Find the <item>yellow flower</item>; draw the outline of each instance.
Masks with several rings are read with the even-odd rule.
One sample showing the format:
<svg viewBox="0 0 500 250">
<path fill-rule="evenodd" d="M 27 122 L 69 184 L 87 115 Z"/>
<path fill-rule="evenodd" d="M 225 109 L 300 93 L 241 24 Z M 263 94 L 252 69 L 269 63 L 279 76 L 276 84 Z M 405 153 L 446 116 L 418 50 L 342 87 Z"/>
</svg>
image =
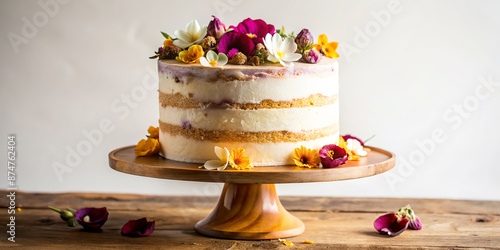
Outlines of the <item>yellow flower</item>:
<svg viewBox="0 0 500 250">
<path fill-rule="evenodd" d="M 151 125 L 148 129 L 149 136 L 147 137 L 157 139 L 159 138 L 159 127 L 156 127 L 156 128 L 152 126 Z"/>
<path fill-rule="evenodd" d="M 178 61 L 186 63 L 194 63 L 199 61 L 199 57 L 200 59 L 204 54 L 203 48 L 199 45 L 193 45 L 189 47 L 188 50 L 181 51 L 176 59 Z"/>
<path fill-rule="evenodd" d="M 299 147 L 301 148 L 296 148 L 294 151 L 294 161 L 297 166 L 310 168 L 314 167 L 318 167 L 321 160 L 319 156 L 319 151 L 314 149 L 309 149 L 303 146 Z"/>
<path fill-rule="evenodd" d="M 158 140 L 153 138 L 148 138 L 147 140 L 143 139 L 138 143 L 135 149 L 135 155 L 140 156 L 149 156 L 156 155 L 159 153 L 160 149 L 160 145 Z"/>
<path fill-rule="evenodd" d="M 173 44 L 173 40 L 169 38 L 170 39 L 166 39 L 164 42 L 164 46 L 163 49 L 167 48 L 165 47 L 170 47 L 174 46 Z"/>
<path fill-rule="evenodd" d="M 344 140 L 342 136 L 339 136 L 339 141 L 337 145 L 342 148 L 347 152 L 348 156 L 348 160 L 358 161 L 360 160 L 359 156 L 354 154 L 351 150 L 348 149 L 348 145 L 346 141 Z"/>
<path fill-rule="evenodd" d="M 243 170 L 252 169 L 253 167 L 250 160 L 248 156 L 245 155 L 245 149 L 241 148 L 237 148 L 232 150 L 229 156 L 229 162 L 230 166 L 239 170 Z"/>
<path fill-rule="evenodd" d="M 332 42 L 328 43 L 328 39 L 326 35 L 325 34 L 321 34 L 318 39 L 318 44 L 313 44 L 313 48 L 321 52 L 326 56 L 330 58 L 338 58 L 339 56 L 336 50 L 338 46 L 338 42 Z"/>
</svg>

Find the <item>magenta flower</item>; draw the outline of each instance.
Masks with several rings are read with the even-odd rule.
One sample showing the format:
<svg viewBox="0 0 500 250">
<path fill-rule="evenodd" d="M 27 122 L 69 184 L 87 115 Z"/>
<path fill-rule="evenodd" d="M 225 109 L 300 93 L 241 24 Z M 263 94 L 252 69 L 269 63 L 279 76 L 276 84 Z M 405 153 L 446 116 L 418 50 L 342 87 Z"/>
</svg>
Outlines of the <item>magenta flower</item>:
<svg viewBox="0 0 500 250">
<path fill-rule="evenodd" d="M 322 147 L 322 148 L 319 152 L 319 154 L 323 168 L 334 168 L 339 166 L 343 164 L 347 161 L 348 157 L 346 150 L 334 144 L 329 144 L 331 145 L 326 145 Z"/>
<path fill-rule="evenodd" d="M 235 31 L 241 33 L 243 33 L 252 39 L 252 40 L 255 45 L 258 43 L 263 43 L 263 40 L 269 32 L 272 36 L 275 32 L 275 28 L 272 24 L 268 24 L 264 21 L 260 19 L 252 20 L 254 19 L 248 18 L 241 22 L 235 27 L 233 26 L 229 26 Z"/>
<path fill-rule="evenodd" d="M 398 217 L 395 213 L 390 213 L 385 215 L 381 216 L 375 220 L 374 225 L 375 228 L 379 233 L 384 234 L 391 236 L 396 236 L 400 234 L 405 231 L 408 227 L 408 221 L 407 219 Z"/>
<path fill-rule="evenodd" d="M 211 16 L 215 19 L 211 20 L 208 26 L 207 34 L 213 37 L 218 40 L 221 38 L 224 33 L 226 29 L 225 25 L 217 18 L 213 15 Z"/>
<path fill-rule="evenodd" d="M 99 230 L 103 224 L 107 221 L 109 213 L 108 212 L 106 208 L 106 207 L 98 208 L 90 207 L 86 208 L 78 209 L 75 213 L 75 218 L 78 222 L 79 224 L 83 226 L 85 230 L 94 231 Z"/>
<path fill-rule="evenodd" d="M 343 135 L 345 136 L 341 136 L 346 142 L 348 139 L 352 139 L 356 140 L 360 142 L 361 146 L 364 146 L 364 142 L 360 139 L 356 137 L 349 135 Z"/>
<path fill-rule="evenodd" d="M 134 220 L 130 220 L 123 226 L 121 230 L 121 234 L 125 236 L 136 237 L 142 237 L 147 236 L 154 232 L 155 228 L 155 221 L 149 222 L 148 222 L 146 218 L 140 218 L 142 219 Z"/>
<path fill-rule="evenodd" d="M 400 234 L 408 228 L 416 230 L 422 229 L 422 224 L 419 218 L 415 214 L 409 205 L 399 209 L 397 213 L 390 213 L 379 217 L 375 220 L 374 225 L 375 228 L 379 233 L 384 234 L 391 236 L 395 236 Z"/>
<path fill-rule="evenodd" d="M 221 53 L 226 54 L 230 60 L 236 53 L 241 52 L 249 58 L 252 54 L 255 46 L 250 37 L 243 33 L 235 32 L 228 32 L 223 35 L 220 40 L 219 45 L 218 52 Z"/>
<path fill-rule="evenodd" d="M 310 49 L 304 53 L 302 57 L 306 62 L 314 64 L 318 62 L 322 57 L 322 54 L 318 51 L 314 49 Z"/>
</svg>

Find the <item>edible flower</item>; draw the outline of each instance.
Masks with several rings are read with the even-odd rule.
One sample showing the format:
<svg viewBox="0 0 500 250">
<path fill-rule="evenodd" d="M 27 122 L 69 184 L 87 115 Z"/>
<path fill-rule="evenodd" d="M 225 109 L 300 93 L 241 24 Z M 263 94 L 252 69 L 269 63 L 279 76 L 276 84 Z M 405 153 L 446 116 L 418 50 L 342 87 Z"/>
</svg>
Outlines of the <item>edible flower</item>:
<svg viewBox="0 0 500 250">
<path fill-rule="evenodd" d="M 359 156 L 354 154 L 349 148 L 347 143 L 340 135 L 337 145 L 342 148 L 347 152 L 348 156 L 348 160 L 360 161 L 359 160 Z"/>
<path fill-rule="evenodd" d="M 313 47 L 317 50 L 319 51 L 326 56 L 330 58 L 338 58 L 339 56 L 336 50 L 338 46 L 338 42 L 332 42 L 328 43 L 328 39 L 326 35 L 325 34 L 321 34 L 318 39 L 318 44 L 314 44 Z"/>
<path fill-rule="evenodd" d="M 106 208 L 107 207 L 98 208 L 90 207 L 86 207 L 88 208 L 84 208 L 76 210 L 75 214 L 75 218 L 78 222 L 79 224 L 83 226 L 85 230 L 94 231 L 99 230 L 102 226 L 107 220 L 109 214 Z"/>
<path fill-rule="evenodd" d="M 202 27 L 201 28 L 197 20 L 192 20 L 187 24 L 186 29 L 187 30 L 177 30 L 173 33 L 177 39 L 173 41 L 174 45 L 183 49 L 187 48 L 194 44 L 200 44 L 204 37 L 206 36 L 207 32 L 207 26 Z"/>
<path fill-rule="evenodd" d="M 221 40 L 220 39 L 224 33 L 225 33 L 226 29 L 225 25 L 216 17 L 213 15 L 211 16 L 214 18 L 209 24 L 207 30 L 208 35 L 213 37 L 217 40 Z"/>
<path fill-rule="evenodd" d="M 343 164 L 347 161 L 348 157 L 348 155 L 345 149 L 334 144 L 329 144 L 331 145 L 326 145 L 322 147 L 322 148 L 319 152 L 319 156 L 321 159 L 321 161 L 323 168 L 334 168 L 339 166 Z"/>
<path fill-rule="evenodd" d="M 355 155 L 360 156 L 366 156 L 367 154 L 366 150 L 365 152 L 363 148 L 363 147 L 359 141 L 355 139 L 347 139 L 346 141 L 347 145 L 347 149 Z"/>
<path fill-rule="evenodd" d="M 254 168 L 251 164 L 250 158 L 249 157 L 245 155 L 245 149 L 241 148 L 235 148 L 237 149 L 232 149 L 232 150 L 229 156 L 229 162 L 230 166 L 239 170 L 246 170 Z"/>
<path fill-rule="evenodd" d="M 203 48 L 199 45 L 191 45 L 188 50 L 181 51 L 176 59 L 178 61 L 186 63 L 194 63 L 199 61 L 199 60 L 204 54 Z"/>
<path fill-rule="evenodd" d="M 275 63 L 280 62 L 284 67 L 293 66 L 292 61 L 296 61 L 300 59 L 302 55 L 295 53 L 297 46 L 294 41 L 291 37 L 287 37 L 283 39 L 278 33 L 273 34 L 275 35 L 267 34 L 264 40 L 264 44 L 269 52 L 268 60 Z"/>
<path fill-rule="evenodd" d="M 142 237 L 147 236 L 154 232 L 155 228 L 155 221 L 149 222 L 148 222 L 146 218 L 140 218 L 142 219 L 134 220 L 130 220 L 123 226 L 121 230 L 121 234 L 125 236 L 136 237 Z"/>
<path fill-rule="evenodd" d="M 221 53 L 226 54 L 229 59 L 230 59 L 239 52 L 240 52 L 249 57 L 250 57 L 253 51 L 255 46 L 251 38 L 243 33 L 235 32 L 226 32 L 221 38 L 219 43 L 218 52 Z"/>
<path fill-rule="evenodd" d="M 136 147 L 134 151 L 136 156 L 150 156 L 158 154 L 160 150 L 160 145 L 158 139 L 157 139 L 150 137 L 146 139 L 142 139 L 136 146 Z"/>
<path fill-rule="evenodd" d="M 148 133 L 150 134 L 146 137 L 151 138 L 158 139 L 159 137 L 159 127 L 155 127 L 151 126 L 148 129 Z"/>
<path fill-rule="evenodd" d="M 321 162 L 318 150 L 313 149 L 309 149 L 303 146 L 299 147 L 301 148 L 295 148 L 294 153 L 293 159 L 296 165 L 300 167 L 308 167 L 306 168 L 318 167 L 319 163 Z"/>
<path fill-rule="evenodd" d="M 320 52 L 314 49 L 310 49 L 310 50 L 305 51 L 302 56 L 302 57 L 306 62 L 314 64 L 316 63 L 321 59 L 322 55 Z"/>
<path fill-rule="evenodd" d="M 360 142 L 361 145 L 364 146 L 364 142 L 360 139 L 356 137 L 352 136 L 348 134 L 346 135 L 340 136 L 346 141 L 349 139 L 354 139 Z"/>
<path fill-rule="evenodd" d="M 297 47 L 301 52 L 303 55 L 306 50 L 310 50 L 312 47 L 314 43 L 314 38 L 308 29 L 302 29 L 296 37 L 295 40 L 296 45 L 297 43 Z"/>
<path fill-rule="evenodd" d="M 267 24 L 264 20 L 258 19 L 254 20 L 249 17 L 241 22 L 235 27 L 234 26 L 230 26 L 233 30 L 239 33 L 242 33 L 251 38 L 254 44 L 255 45 L 263 42 L 263 38 L 268 34 L 274 35 L 275 31 L 275 27 L 271 24 Z"/>
<path fill-rule="evenodd" d="M 211 170 L 216 170 L 214 169 L 221 171 L 225 169 L 227 167 L 229 159 L 229 150 L 226 148 L 222 148 L 217 146 L 216 145 L 214 149 L 216 156 L 220 159 L 218 160 L 210 160 L 206 162 L 205 163 L 203 167 L 206 169 Z"/>
<path fill-rule="evenodd" d="M 200 58 L 200 62 L 203 66 L 212 67 L 217 67 L 225 65 L 228 61 L 228 57 L 224 54 L 223 53 L 219 53 L 218 56 L 213 50 L 209 50 L 211 51 L 208 51 L 206 57 L 202 57 Z"/>
<path fill-rule="evenodd" d="M 399 209 L 397 213 L 391 213 L 378 217 L 374 222 L 374 227 L 379 233 L 391 236 L 396 236 L 402 233 L 408 228 L 416 230 L 420 230 L 422 228 L 422 224 L 408 204 L 407 206 Z"/>
</svg>

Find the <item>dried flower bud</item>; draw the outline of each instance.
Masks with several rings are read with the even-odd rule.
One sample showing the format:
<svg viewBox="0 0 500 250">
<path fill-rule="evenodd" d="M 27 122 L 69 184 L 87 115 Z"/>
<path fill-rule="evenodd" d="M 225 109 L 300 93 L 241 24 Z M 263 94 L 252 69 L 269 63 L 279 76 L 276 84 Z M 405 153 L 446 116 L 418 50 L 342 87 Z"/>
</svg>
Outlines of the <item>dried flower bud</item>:
<svg viewBox="0 0 500 250">
<path fill-rule="evenodd" d="M 249 59 L 248 63 L 254 66 L 259 66 L 260 64 L 260 57 L 258 56 L 253 56 Z"/>
<path fill-rule="evenodd" d="M 170 46 L 172 47 L 166 47 L 162 50 L 160 55 L 159 58 L 162 59 L 175 59 L 182 50 L 181 48 L 174 46 Z"/>
<path fill-rule="evenodd" d="M 312 35 L 309 31 L 308 29 L 302 29 L 300 33 L 296 36 L 295 41 L 296 44 L 298 49 L 303 52 L 303 51 L 311 49 L 314 42 L 314 39 Z"/>
<path fill-rule="evenodd" d="M 229 62 L 232 64 L 242 65 L 246 63 L 247 59 L 246 55 L 241 52 L 238 52 L 233 56 Z"/>
<path fill-rule="evenodd" d="M 219 19 L 212 15 L 213 18 L 215 18 L 211 21 L 210 22 L 207 28 L 207 33 L 208 35 L 213 37 L 218 40 L 220 40 L 220 39 L 225 32 L 226 28 L 225 26 Z"/>
<path fill-rule="evenodd" d="M 315 64 L 316 63 L 322 58 L 322 54 L 318 51 L 314 49 L 310 49 L 310 50 L 305 51 L 303 55 L 303 59 L 307 62 Z"/>
<path fill-rule="evenodd" d="M 201 45 L 204 51 L 205 51 L 215 46 L 216 46 L 217 43 L 215 38 L 211 36 L 208 36 L 204 38 Z"/>
<path fill-rule="evenodd" d="M 265 50 L 266 49 L 264 45 L 262 43 L 258 43 L 255 48 L 257 52 L 258 51 L 261 51 L 263 48 Z"/>
</svg>

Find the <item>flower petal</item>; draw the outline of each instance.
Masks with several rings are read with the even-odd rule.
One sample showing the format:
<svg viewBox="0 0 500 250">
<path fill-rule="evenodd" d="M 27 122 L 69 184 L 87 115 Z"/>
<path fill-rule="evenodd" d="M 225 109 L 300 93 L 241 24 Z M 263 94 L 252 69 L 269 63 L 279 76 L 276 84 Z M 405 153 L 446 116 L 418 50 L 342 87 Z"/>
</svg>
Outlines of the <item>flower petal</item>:
<svg viewBox="0 0 500 250">
<path fill-rule="evenodd" d="M 218 59 L 216 65 L 217 66 L 222 66 L 226 64 L 227 64 L 228 60 L 228 58 L 225 54 L 221 53 L 218 54 Z"/>
<path fill-rule="evenodd" d="M 269 54 L 268 58 L 266 59 L 274 63 L 280 62 L 279 61 L 279 59 L 272 54 Z"/>
<path fill-rule="evenodd" d="M 295 53 L 296 49 L 297 51 L 297 46 L 292 38 L 288 37 L 282 42 L 281 47 L 279 50 L 284 53 L 287 54 Z"/>
<path fill-rule="evenodd" d="M 196 41 L 195 40 L 195 44 L 201 44 L 201 43 L 205 37 L 207 33 L 207 26 L 205 26 L 201 28 L 197 33 L 197 37 L 198 37 Z"/>
<path fill-rule="evenodd" d="M 216 53 L 212 50 L 210 50 L 207 52 L 206 59 L 209 61 L 217 61 L 218 58 L 216 57 L 218 57 Z"/>
<path fill-rule="evenodd" d="M 200 64 L 202 64 L 204 66 L 211 67 L 211 66 L 208 61 L 205 57 L 201 57 L 200 60 Z"/>
<path fill-rule="evenodd" d="M 185 31 L 183 30 L 178 30 L 174 31 L 174 36 L 178 39 L 173 41 L 175 46 L 175 41 L 181 40 L 184 41 L 188 41 L 190 38 L 189 34 Z"/>
<path fill-rule="evenodd" d="M 328 39 L 326 35 L 325 34 L 321 34 L 318 38 L 318 44 L 322 46 L 328 43 Z"/>
<path fill-rule="evenodd" d="M 295 65 L 291 62 L 284 61 L 280 59 L 279 62 L 285 67 L 291 67 Z"/>
<path fill-rule="evenodd" d="M 78 209 L 75 213 L 75 218 L 78 222 L 78 223 L 84 227 L 84 229 L 93 231 L 98 230 L 100 229 L 103 224 L 107 221 L 109 214 L 106 207 L 98 208 L 91 207 L 87 207 L 87 208 Z"/>
<path fill-rule="evenodd" d="M 185 40 L 178 39 L 174 41 L 173 44 L 178 47 L 184 49 L 190 46 L 192 43 L 184 41 Z"/>
<path fill-rule="evenodd" d="M 221 161 L 226 162 L 228 161 L 228 158 L 230 154 L 228 149 L 224 147 L 225 148 L 223 148 L 216 146 L 215 146 L 214 150 L 217 156 Z"/>
<path fill-rule="evenodd" d="M 400 234 L 407 229 L 409 223 L 408 219 L 400 218 L 398 222 L 398 218 L 395 213 L 392 213 L 381 216 L 375 220 L 374 225 L 375 228 L 379 233 L 384 234 L 391 236 L 395 236 Z"/>
<path fill-rule="evenodd" d="M 281 46 L 282 40 L 281 36 L 277 33 L 275 33 L 272 38 L 272 45 L 271 45 L 274 51 L 279 50 Z"/>
<path fill-rule="evenodd" d="M 223 162 L 219 160 L 210 160 L 206 162 L 205 161 L 204 168 L 208 170 L 215 170 L 222 167 L 226 167 L 227 166 L 227 162 Z"/>
<path fill-rule="evenodd" d="M 285 56 L 282 59 L 282 60 L 291 62 L 292 61 L 296 61 L 300 59 L 303 56 L 297 53 L 287 54 L 285 52 Z"/>
<path fill-rule="evenodd" d="M 130 220 L 123 226 L 121 230 L 121 234 L 125 236 L 136 237 L 142 237 L 147 236 L 154 232 L 155 226 L 155 221 L 149 222 L 148 222 L 146 218 L 140 218 L 142 219 L 134 220 Z"/>
<path fill-rule="evenodd" d="M 200 26 L 198 22 L 196 21 L 198 20 L 191 20 L 193 21 L 189 22 L 186 28 L 187 33 L 191 34 L 189 35 L 194 35 L 200 30 Z"/>
</svg>

